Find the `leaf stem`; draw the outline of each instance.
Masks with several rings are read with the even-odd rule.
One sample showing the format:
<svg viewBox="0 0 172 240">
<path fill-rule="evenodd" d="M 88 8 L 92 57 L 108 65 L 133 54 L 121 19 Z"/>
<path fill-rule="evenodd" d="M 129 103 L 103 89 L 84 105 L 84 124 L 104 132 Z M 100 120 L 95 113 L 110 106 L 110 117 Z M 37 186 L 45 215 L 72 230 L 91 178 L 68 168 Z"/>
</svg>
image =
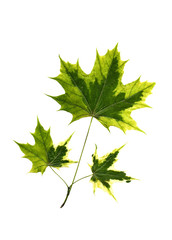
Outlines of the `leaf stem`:
<svg viewBox="0 0 172 240">
<path fill-rule="evenodd" d="M 93 174 L 92 174 L 85 176 L 77 180 L 72 184 L 74 184 L 86 178 L 93 176 Z"/>
<path fill-rule="evenodd" d="M 66 182 L 54 169 L 50 166 L 49 166 L 54 173 L 62 180 L 67 187 L 68 188 L 69 188 L 68 184 Z"/>
<path fill-rule="evenodd" d="M 93 117 L 91 117 L 91 119 L 88 129 L 84 142 L 81 153 L 79 159 L 75 173 L 73 178 L 72 183 L 68 189 L 66 197 L 62 205 L 61 204 L 61 208 L 64 206 L 68 198 L 71 191 L 72 187 L 75 182 L 75 180 L 79 167 L 83 153 L 87 140 L 89 133 L 90 129 L 93 119 Z"/>
<path fill-rule="evenodd" d="M 80 156 L 77 166 L 73 180 L 71 185 L 73 185 L 74 182 L 77 174 L 78 170 L 81 160 L 84 149 L 86 144 L 90 129 L 92 122 L 93 118 L 92 116 L 89 126 L 85 139 L 82 150 Z"/>
</svg>

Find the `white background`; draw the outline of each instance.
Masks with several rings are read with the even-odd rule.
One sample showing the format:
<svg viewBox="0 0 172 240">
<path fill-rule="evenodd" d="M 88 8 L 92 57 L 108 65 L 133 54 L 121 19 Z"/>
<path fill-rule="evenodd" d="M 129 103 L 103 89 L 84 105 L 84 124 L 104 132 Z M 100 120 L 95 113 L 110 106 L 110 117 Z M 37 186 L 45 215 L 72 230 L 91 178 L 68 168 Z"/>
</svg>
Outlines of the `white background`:
<svg viewBox="0 0 172 240">
<path fill-rule="evenodd" d="M 0 158 L 1 163 L 0 168 L 0 236 L 2 240 L 16 239 L 20 240 L 55 239 L 65 240 L 70 239 L 80 240 L 91 239 L 146 240 L 161 239 L 172 240 L 171 224 L 172 220 L 171 169 L 172 164 L 171 143 L 172 130 L 171 99 L 172 76 L 171 71 L 172 47 L 171 24 L 172 20 L 171 9 L 171 1 L 145 1 L 124 0 L 116 1 L 75 1 L 51 1 L 38 0 L 22 1 L 2 0 L 0 4 L 0 99 L 0 125 L 1 129 L 0 142 L 1 151 Z M 59 75 L 60 66 L 58 54 L 66 61 L 74 63 L 79 58 L 80 64 L 84 71 L 89 73 L 94 63 L 97 48 L 100 55 L 104 55 L 108 49 L 112 49 L 118 42 L 122 60 L 131 59 L 126 65 L 123 80 L 124 84 L 135 80 L 141 75 L 141 81 L 157 82 L 152 95 L 148 97 L 147 102 L 153 108 L 137 110 L 132 115 L 137 122 L 139 127 L 144 130 L 146 134 L 135 131 L 128 131 L 125 135 L 118 128 L 111 128 L 111 134 L 94 119 L 78 176 L 89 174 L 90 170 L 87 163 L 91 163 L 91 155 L 94 151 L 95 142 L 98 146 L 98 152 L 100 156 L 127 143 L 119 155 L 119 161 L 116 165 L 117 169 L 126 171 L 128 175 L 140 179 L 129 184 L 123 183 L 114 183 L 113 189 L 118 202 L 114 201 L 108 194 L 98 189 L 94 196 L 92 189 L 92 185 L 87 178 L 74 186 L 68 201 L 63 209 L 59 208 L 64 199 L 66 192 L 66 187 L 49 168 L 44 175 L 38 174 L 27 174 L 31 167 L 31 161 L 21 158 L 23 154 L 13 140 L 23 143 L 34 143 L 30 132 L 34 132 L 37 115 L 45 129 L 51 128 L 51 135 L 55 143 L 65 140 L 74 130 L 75 132 L 70 144 L 71 151 L 70 156 L 74 161 L 78 159 L 90 119 L 83 119 L 70 125 L 71 115 L 61 111 L 57 112 L 60 106 L 44 94 L 58 95 L 63 93 L 63 89 L 54 81 L 47 78 Z M 70 183 L 75 170 L 74 166 L 69 169 L 61 169 L 60 174 Z"/>
</svg>

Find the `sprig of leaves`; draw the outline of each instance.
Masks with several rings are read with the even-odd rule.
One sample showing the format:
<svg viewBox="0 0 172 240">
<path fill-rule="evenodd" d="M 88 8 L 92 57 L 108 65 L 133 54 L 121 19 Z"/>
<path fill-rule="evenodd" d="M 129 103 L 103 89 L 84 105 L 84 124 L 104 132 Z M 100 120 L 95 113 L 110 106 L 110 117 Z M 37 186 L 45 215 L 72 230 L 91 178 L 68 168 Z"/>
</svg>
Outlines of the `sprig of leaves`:
<svg viewBox="0 0 172 240">
<path fill-rule="evenodd" d="M 112 126 L 119 128 L 124 132 L 127 130 L 135 130 L 142 131 L 131 116 L 131 111 L 149 106 L 144 102 L 156 83 L 142 82 L 141 83 L 140 78 L 128 84 L 124 85 L 122 82 L 122 78 L 124 71 L 124 67 L 127 61 L 122 61 L 116 45 L 114 49 L 108 51 L 104 56 L 100 56 L 97 50 L 96 59 L 93 68 L 90 74 L 85 74 L 79 65 L 79 61 L 75 64 L 63 61 L 61 57 L 60 58 L 61 65 L 60 70 L 60 74 L 52 79 L 56 80 L 64 89 L 65 93 L 59 96 L 49 96 L 62 106 L 59 108 L 72 114 L 72 122 L 85 117 L 91 117 L 91 119 L 74 175 L 72 182 L 69 186 L 58 174 L 53 168 L 58 168 L 65 167 L 74 162 L 68 159 L 68 150 L 67 146 L 71 136 L 64 142 L 55 147 L 50 136 L 50 129 L 46 131 L 42 126 L 38 120 L 34 135 L 35 145 L 17 143 L 22 151 L 25 155 L 24 157 L 29 159 L 32 163 L 32 168 L 30 172 L 40 172 L 43 174 L 48 166 L 60 177 L 67 187 L 67 192 L 66 197 L 61 207 L 64 206 L 71 192 L 73 185 L 84 178 L 91 177 L 90 181 L 93 183 L 94 191 L 98 187 L 108 192 L 114 198 L 112 187 L 112 183 L 115 181 L 122 181 L 129 182 L 135 178 L 127 176 L 124 171 L 119 171 L 114 168 L 114 164 L 117 160 L 117 156 L 121 148 L 115 150 L 100 158 L 97 156 L 97 146 L 92 158 L 93 163 L 91 167 L 92 174 L 90 174 L 75 181 L 80 164 L 91 126 L 93 119 L 97 119 L 104 127 L 108 129 Z"/>
</svg>

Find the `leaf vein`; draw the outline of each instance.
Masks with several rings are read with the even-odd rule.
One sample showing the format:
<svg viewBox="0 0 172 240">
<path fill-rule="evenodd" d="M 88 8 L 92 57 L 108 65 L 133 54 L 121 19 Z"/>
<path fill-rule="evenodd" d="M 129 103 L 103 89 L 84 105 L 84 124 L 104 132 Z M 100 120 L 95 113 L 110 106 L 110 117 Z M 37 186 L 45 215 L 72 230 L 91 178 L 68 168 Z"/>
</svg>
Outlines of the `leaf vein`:
<svg viewBox="0 0 172 240">
<path fill-rule="evenodd" d="M 62 63 L 67 73 L 70 77 L 72 79 L 73 79 L 74 82 L 77 87 L 81 93 L 85 100 L 87 104 L 87 108 L 88 106 L 90 113 L 91 111 L 88 101 L 86 97 L 82 91 L 76 83 L 75 79 L 73 78 L 71 74 L 68 70 L 62 60 Z"/>
<path fill-rule="evenodd" d="M 25 148 L 27 147 L 22 146 L 22 148 L 23 148 L 34 155 L 35 156 L 39 158 L 41 160 L 46 163 L 44 159 L 42 158 L 37 154 L 33 151 L 29 149 Z M 27 157 L 26 153 L 25 156 Z M 28 145 L 31 146 L 33 145 Z"/>
<path fill-rule="evenodd" d="M 86 109 L 79 105 L 78 105 L 66 100 L 59 100 L 62 102 L 75 106 L 79 108 L 80 108 L 88 113 Z"/>
<path fill-rule="evenodd" d="M 118 102 L 116 102 L 99 110 L 96 114 L 96 115 L 99 114 L 105 110 L 109 109 L 110 107 L 114 106 L 123 102 L 125 102 L 130 103 L 126 101 L 140 92 L 142 92 L 148 88 L 152 87 L 151 86 L 151 85 L 147 87 L 141 90 L 129 97 Z"/>
<path fill-rule="evenodd" d="M 58 79 L 58 81 L 60 81 L 67 85 L 71 86 L 72 89 L 73 85 L 68 83 L 61 79 Z M 79 97 L 82 97 L 82 95 L 80 95 L 74 92 L 73 91 L 68 89 L 68 92 L 70 92 Z"/>
</svg>

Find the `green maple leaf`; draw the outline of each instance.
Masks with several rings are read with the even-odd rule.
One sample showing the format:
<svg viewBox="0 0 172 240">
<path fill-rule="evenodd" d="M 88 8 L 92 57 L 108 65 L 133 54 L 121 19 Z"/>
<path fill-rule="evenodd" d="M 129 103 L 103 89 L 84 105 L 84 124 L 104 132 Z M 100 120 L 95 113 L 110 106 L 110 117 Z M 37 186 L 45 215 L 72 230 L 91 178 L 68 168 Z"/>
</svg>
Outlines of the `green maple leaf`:
<svg viewBox="0 0 172 240">
<path fill-rule="evenodd" d="M 121 148 L 113 150 L 112 152 L 100 158 L 98 158 L 97 151 L 97 145 L 96 148 L 95 153 L 92 155 L 93 165 L 89 167 L 91 167 L 91 170 L 93 174 L 91 178 L 91 182 L 93 183 L 94 191 L 95 193 L 96 188 L 99 188 L 107 192 L 115 199 L 112 189 L 112 183 L 115 181 L 125 181 L 128 183 L 132 181 L 130 180 L 134 180 L 134 178 L 127 176 L 125 172 L 123 171 L 119 171 L 115 170 L 113 165 L 117 160 L 117 156 L 119 152 L 119 151 L 123 146 Z"/>
<path fill-rule="evenodd" d="M 50 135 L 50 128 L 46 131 L 40 123 L 38 118 L 37 123 L 37 125 L 35 131 L 35 133 L 32 133 L 33 138 L 34 136 L 35 144 L 33 145 L 28 144 L 23 144 L 16 142 L 20 148 L 23 153 L 25 154 L 24 157 L 25 158 L 29 159 L 32 163 L 32 168 L 29 172 L 35 173 L 40 172 L 43 174 L 48 166 L 57 168 L 64 167 L 73 162 L 74 161 L 72 161 L 68 159 L 68 155 L 69 149 L 68 151 L 67 145 L 71 137 L 71 136 L 64 142 L 60 144 L 56 147 L 54 147 L 52 139 Z"/>
<path fill-rule="evenodd" d="M 62 85 L 66 93 L 59 96 L 50 96 L 61 105 L 60 110 L 65 110 L 73 115 L 72 122 L 82 118 L 91 116 L 95 118 L 105 127 L 109 130 L 109 126 L 114 126 L 119 128 L 125 132 L 126 130 L 133 129 L 141 131 L 130 115 L 133 110 L 149 106 L 145 104 L 145 99 L 150 93 L 155 84 L 156 83 L 140 82 L 140 78 L 128 84 L 124 85 L 121 81 L 124 70 L 124 67 L 127 61 L 122 61 L 116 46 L 113 50 L 109 51 L 103 56 L 99 56 L 98 51 L 97 54 L 94 66 L 90 74 L 84 73 L 80 67 L 78 60 L 76 64 L 72 64 L 68 62 L 64 62 L 60 57 L 61 65 L 60 74 L 56 77 L 52 78 Z"/>
</svg>

